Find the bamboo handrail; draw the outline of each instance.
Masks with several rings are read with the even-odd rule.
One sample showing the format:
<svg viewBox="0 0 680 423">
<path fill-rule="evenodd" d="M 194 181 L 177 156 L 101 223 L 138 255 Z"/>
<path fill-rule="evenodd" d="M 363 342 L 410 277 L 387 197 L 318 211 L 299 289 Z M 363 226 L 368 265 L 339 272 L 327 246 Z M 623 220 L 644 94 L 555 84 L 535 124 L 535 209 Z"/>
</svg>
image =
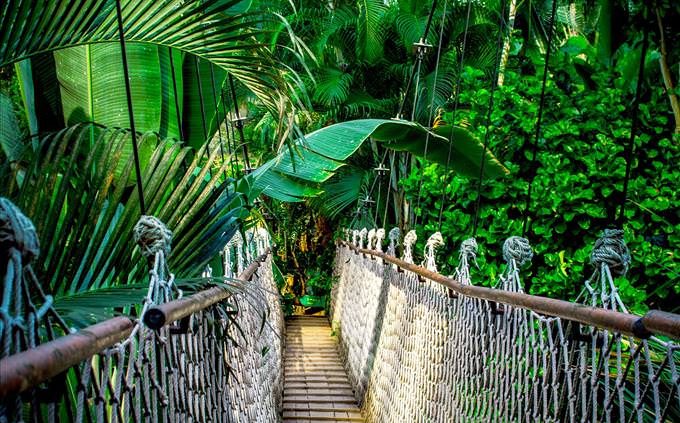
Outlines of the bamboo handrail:
<svg viewBox="0 0 680 423">
<path fill-rule="evenodd" d="M 645 339 L 654 334 L 664 335 L 676 339 L 680 339 L 680 315 L 655 310 L 651 310 L 643 316 L 615 311 L 581 304 L 522 293 L 471 285 L 465 285 L 453 278 L 444 276 L 414 264 L 409 263 L 380 251 L 359 248 L 341 239 L 339 243 L 359 254 L 363 254 L 380 258 L 401 268 L 438 283 L 456 293 L 470 297 L 521 308 L 549 316 L 561 318 Z"/>
<path fill-rule="evenodd" d="M 134 321 L 128 317 L 119 316 L 87 327 L 76 332 L 56 339 L 25 351 L 3 358 L 0 362 L 0 398 L 17 395 L 47 380 L 56 376 L 81 362 L 127 338 L 134 328 Z M 150 308 L 143 317 L 145 324 L 148 312 L 155 310 L 150 317 L 156 325 L 147 325 L 154 329 L 158 329 L 169 323 L 197 312 L 227 298 L 231 294 L 225 288 L 213 287 L 199 292 L 193 295 Z M 250 279 L 271 251 L 268 247 L 264 254 L 256 258 L 251 265 L 237 278 L 246 283 Z M 156 324 L 162 319 L 164 319 L 160 325 Z"/>
</svg>

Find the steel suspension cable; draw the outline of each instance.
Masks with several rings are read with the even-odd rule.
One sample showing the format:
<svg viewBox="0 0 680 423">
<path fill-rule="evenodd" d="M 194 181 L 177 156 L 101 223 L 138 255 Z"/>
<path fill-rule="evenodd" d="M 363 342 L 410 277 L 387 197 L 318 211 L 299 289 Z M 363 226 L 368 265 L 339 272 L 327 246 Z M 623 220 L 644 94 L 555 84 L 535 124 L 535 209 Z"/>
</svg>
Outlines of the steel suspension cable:
<svg viewBox="0 0 680 423">
<path fill-rule="evenodd" d="M 644 74 L 645 57 L 648 49 L 649 25 L 645 22 L 643 33 L 643 39 L 641 49 L 640 63 L 638 70 L 638 77 L 633 105 L 633 112 L 631 124 L 631 130 L 628 144 L 625 152 L 626 164 L 626 169 L 623 184 L 622 195 L 618 220 L 618 224 L 622 229 L 625 216 L 625 208 L 627 200 L 629 182 L 632 170 L 632 161 L 635 148 L 635 137 L 638 130 L 639 118 L 639 113 L 640 93 L 642 89 L 642 85 Z"/>
<path fill-rule="evenodd" d="M 397 116 L 398 120 L 402 118 L 403 112 L 408 96 L 409 91 L 414 79 L 418 65 L 419 61 L 422 60 L 422 55 L 412 66 L 411 70 L 402 101 L 398 110 Z M 437 5 L 437 0 L 434 0 L 432 5 L 424 31 L 424 35 L 421 39 L 423 44 L 427 38 L 431 24 L 434 13 Z"/>
<path fill-rule="evenodd" d="M 522 235 L 524 237 L 528 229 L 529 215 L 529 211 L 533 188 L 533 181 L 537 173 L 538 168 L 538 164 L 536 160 L 538 147 L 538 142 L 540 137 L 547 81 L 547 77 L 549 72 L 549 63 L 551 54 L 554 31 L 554 26 L 557 4 L 557 0 L 552 0 L 552 6 L 546 50 L 544 70 L 536 125 L 535 130 L 535 136 L 531 146 L 532 150 L 532 157 L 530 167 L 530 176 L 524 212 L 525 215 L 523 224 Z"/>
<path fill-rule="evenodd" d="M 433 119 L 434 105 L 436 93 L 441 55 L 443 40 L 443 36 L 446 19 L 447 6 L 447 2 L 444 2 L 444 4 L 441 21 L 439 37 L 439 43 L 437 49 L 437 54 L 436 58 L 434 76 L 428 121 L 428 125 L 433 126 Z M 414 212 L 420 208 L 421 193 L 424 177 L 424 172 L 421 170 L 418 187 L 418 191 L 416 203 L 414 208 Z M 430 130 L 426 134 L 424 147 L 423 162 L 427 161 L 428 145 L 429 147 Z M 414 218 L 414 226 L 417 226 L 418 222 L 418 218 L 417 214 Z M 414 112 L 417 96 L 417 88 L 414 97 Z"/>
<path fill-rule="evenodd" d="M 463 44 L 461 50 L 461 56 L 459 62 L 456 83 L 456 91 L 454 99 L 454 106 L 452 114 L 451 126 L 454 125 L 457 112 L 459 106 L 461 78 L 467 43 L 467 39 L 469 28 L 471 9 L 472 2 L 468 0 L 464 33 L 463 40 Z M 438 231 L 441 232 L 442 226 L 442 220 L 444 204 L 444 198 L 446 193 L 446 189 L 451 179 L 448 175 L 452 156 L 453 132 L 453 127 L 449 139 L 447 158 L 444 175 L 445 184 L 444 184 L 440 198 L 440 206 L 438 216 Z"/>
<path fill-rule="evenodd" d="M 475 204 L 475 213 L 473 223 L 473 237 L 477 235 L 478 223 L 481 204 L 481 191 L 483 179 L 483 173 L 485 165 L 486 153 L 490 137 L 490 132 L 491 118 L 494 107 L 494 96 L 497 85 L 498 75 L 500 64 L 500 58 L 504 21 L 504 13 L 506 4 L 505 0 L 501 2 L 498 36 L 495 55 L 494 70 L 491 87 L 485 127 L 486 131 L 483 147 L 477 187 L 477 196 Z"/>
<path fill-rule="evenodd" d="M 199 98 L 200 104 L 201 118 L 203 133 L 203 137 L 206 143 L 206 153 L 209 158 L 211 154 L 210 149 L 210 139 L 208 139 L 208 130 L 206 121 L 204 100 L 202 87 L 202 83 L 200 75 L 199 59 L 198 56 L 194 56 L 194 62 L 195 68 L 196 80 L 198 87 Z M 211 177 L 211 171 L 212 170 L 208 169 L 208 176 Z"/>
<path fill-rule="evenodd" d="M 122 13 L 120 0 L 116 0 L 116 7 L 117 21 L 123 68 L 129 119 L 134 162 L 135 166 L 136 182 L 140 205 L 141 214 L 146 215 L 147 211 L 145 205 L 141 169 L 136 133 L 133 108 L 129 70 L 127 58 Z"/>
<path fill-rule="evenodd" d="M 228 153 L 230 157 L 230 164 L 232 175 L 235 178 L 235 167 L 234 162 L 237 158 L 235 152 L 236 148 L 234 147 L 232 150 L 232 139 L 234 139 L 234 145 L 235 143 L 235 138 L 233 130 L 233 126 L 228 122 L 227 99 L 224 93 L 224 87 L 222 86 L 220 90 L 220 94 L 222 102 L 222 110 L 225 117 L 225 130 L 227 138 L 227 145 Z M 231 135 L 229 134 L 231 129 Z"/>
<path fill-rule="evenodd" d="M 248 155 L 247 142 L 246 144 L 243 128 L 243 123 L 241 118 L 236 95 L 234 82 L 231 73 L 228 76 L 229 82 L 233 103 L 236 120 L 236 125 L 238 130 L 241 143 L 244 160 L 245 168 L 244 170 L 246 174 L 251 171 L 251 167 Z"/>
<path fill-rule="evenodd" d="M 221 123 L 222 121 L 219 117 L 219 110 L 217 97 L 216 90 L 215 75 L 213 63 L 211 61 L 210 66 L 211 82 L 213 102 L 214 106 L 218 133 L 219 139 L 219 146 L 222 163 L 223 165 L 225 158 L 224 153 L 222 132 L 221 129 Z M 226 167 L 224 173 L 225 179 L 227 178 Z M 226 122 L 226 115 L 225 120 Z"/>
<path fill-rule="evenodd" d="M 176 110 L 176 114 L 178 129 L 179 136 L 181 141 L 185 141 L 183 130 L 182 120 L 179 99 L 177 82 L 176 78 L 176 74 L 173 57 L 173 52 L 171 47 L 168 47 L 168 51 L 170 64 L 171 75 L 173 86 L 174 101 Z"/>
</svg>

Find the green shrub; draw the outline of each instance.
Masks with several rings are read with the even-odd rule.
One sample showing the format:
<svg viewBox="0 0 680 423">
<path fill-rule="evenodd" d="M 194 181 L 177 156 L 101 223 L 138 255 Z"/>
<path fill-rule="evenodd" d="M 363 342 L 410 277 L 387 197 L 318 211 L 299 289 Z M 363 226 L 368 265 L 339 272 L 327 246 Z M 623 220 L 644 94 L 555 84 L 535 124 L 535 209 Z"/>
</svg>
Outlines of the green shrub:
<svg viewBox="0 0 680 423">
<path fill-rule="evenodd" d="M 589 258 L 592 245 L 603 229 L 615 227 L 620 205 L 626 164 L 624 152 L 630 134 L 632 94 L 627 84 L 621 84 L 619 76 L 600 69 L 581 78 L 566 53 L 552 67 L 547 89 L 541 136 L 537 144 L 538 162 L 530 207 L 524 211 L 528 186 L 532 171 L 530 164 L 541 85 L 542 67 L 533 75 L 520 74 L 513 70 L 506 71 L 506 83 L 496 91 L 489 146 L 511 171 L 511 177 L 482 183 L 479 227 L 476 238 L 480 246 L 479 270 L 472 274 L 476 284 L 491 285 L 502 268 L 501 245 L 508 236 L 521 234 L 525 215 L 530 223 L 527 234 L 535 253 L 532 265 L 523 272 L 526 292 L 557 298 L 576 299 L 592 271 Z M 680 307 L 674 299 L 680 291 L 678 196 L 680 176 L 680 139 L 671 137 L 672 119 L 662 86 L 655 81 L 643 93 L 640 109 L 640 132 L 637 138 L 624 221 L 625 237 L 633 258 L 631 270 L 617 282 L 621 295 L 632 311 L 642 313 L 649 307 L 678 312 Z M 445 189 L 442 234 L 449 244 L 441 258 L 444 272 L 452 273 L 458 259 L 452 248 L 471 235 L 477 195 L 477 181 L 444 174 L 444 169 L 436 165 L 425 165 L 423 169 L 414 169 L 409 179 L 403 181 L 408 197 L 416 199 L 422 178 L 419 208 L 416 213 L 420 249 L 427 237 L 437 230 L 441 193 Z M 482 72 L 468 67 L 463 76 L 460 104 L 455 122 L 468 127 L 484 140 L 489 91 L 488 81 Z"/>
</svg>

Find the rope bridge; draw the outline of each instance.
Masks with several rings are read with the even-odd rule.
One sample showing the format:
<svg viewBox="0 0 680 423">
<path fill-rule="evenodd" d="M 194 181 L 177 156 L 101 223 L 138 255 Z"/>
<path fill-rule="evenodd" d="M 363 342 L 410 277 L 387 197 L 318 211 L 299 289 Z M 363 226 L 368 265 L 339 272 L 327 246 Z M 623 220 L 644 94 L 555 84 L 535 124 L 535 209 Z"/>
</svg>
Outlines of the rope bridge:
<svg viewBox="0 0 680 423">
<path fill-rule="evenodd" d="M 587 306 L 523 294 L 520 268 L 531 260 L 532 252 L 526 239 L 511 236 L 502 248 L 507 265 L 495 289 L 472 286 L 469 265 L 474 264 L 478 248 L 473 238 L 462 243 L 459 264 L 453 279 L 436 274 L 435 249 L 444 243 L 438 232 L 426 242 L 424 267 L 414 265 L 412 247 L 417 238 L 412 230 L 405 236 L 403 260 L 394 257 L 400 237 L 398 229 L 390 231 L 388 253 L 382 253 L 383 229 L 352 231 L 352 241 L 340 242 L 335 265 L 339 280 L 332 294 L 332 320 L 339 334 L 341 351 L 351 380 L 368 421 L 469 422 L 649 422 L 677 422 L 680 410 L 680 346 L 664 336 L 653 336 L 651 332 L 680 337 L 680 317 L 655 311 L 641 318 L 628 313 L 617 292 L 613 276 L 623 274 L 631 260 L 622 238 L 622 231 L 607 231 L 596 244 L 591 258 L 596 271 L 583 287 Z"/>
<path fill-rule="evenodd" d="M 185 297 L 166 264 L 173 235 L 157 218 L 142 216 L 133 235 L 149 265 L 149 287 L 137 317 L 116 317 L 78 331 L 71 330 L 55 310 L 52 298 L 43 291 L 29 264 L 40 252 L 33 225 L 11 202 L 0 198 L 0 246 L 4 252 L 0 337 L 0 421 L 75 421 L 80 422 L 171 421 L 267 422 L 288 421 L 547 422 L 676 422 L 680 413 L 680 316 L 653 310 L 642 317 L 628 313 L 616 290 L 615 277 L 624 274 L 631 261 L 620 231 L 606 231 L 596 244 L 591 258 L 596 270 L 583 287 L 584 305 L 523 294 L 520 272 L 533 256 L 526 238 L 510 237 L 503 248 L 507 266 L 494 289 L 473 285 L 469 268 L 476 263 L 477 245 L 473 238 L 461 243 L 460 263 L 453 278 L 437 274 L 435 252 L 444 242 L 439 232 L 427 240 L 422 267 L 413 263 L 415 232 L 408 232 L 402 242 L 399 230 L 390 230 L 388 251 L 383 252 L 384 229 L 355 231 L 338 243 L 335 268 L 340 280 L 333 288 L 331 310 L 333 331 L 324 328 L 323 321 L 290 320 L 286 342 L 280 304 L 273 275 L 268 233 L 263 228 L 236 235 L 223 250 L 223 264 L 226 278 L 212 278 L 210 267 L 202 275 L 216 282 L 213 287 Z M 404 245 L 402 258 L 395 257 L 400 242 Z"/>
</svg>

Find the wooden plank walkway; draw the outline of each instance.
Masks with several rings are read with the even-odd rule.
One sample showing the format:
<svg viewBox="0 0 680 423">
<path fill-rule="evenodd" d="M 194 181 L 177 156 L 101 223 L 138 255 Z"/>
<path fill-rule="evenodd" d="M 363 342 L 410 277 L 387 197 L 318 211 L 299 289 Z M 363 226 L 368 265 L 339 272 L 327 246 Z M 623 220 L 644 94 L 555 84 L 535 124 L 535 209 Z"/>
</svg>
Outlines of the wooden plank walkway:
<svg viewBox="0 0 680 423">
<path fill-rule="evenodd" d="M 336 338 L 331 336 L 331 329 L 326 318 L 297 316 L 288 319 L 286 325 L 286 347 L 284 359 L 284 378 L 283 421 L 303 423 L 337 421 L 347 421 L 364 422 L 345 371 L 338 353 Z"/>
</svg>

